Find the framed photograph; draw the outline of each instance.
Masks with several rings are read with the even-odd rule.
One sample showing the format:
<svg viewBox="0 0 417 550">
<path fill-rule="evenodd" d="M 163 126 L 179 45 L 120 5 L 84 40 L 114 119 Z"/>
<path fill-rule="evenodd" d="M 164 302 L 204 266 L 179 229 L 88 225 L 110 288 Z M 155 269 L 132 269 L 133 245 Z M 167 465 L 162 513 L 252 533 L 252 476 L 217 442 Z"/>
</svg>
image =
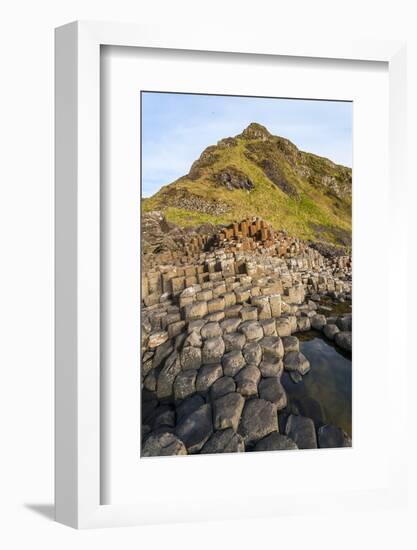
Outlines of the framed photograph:
<svg viewBox="0 0 417 550">
<path fill-rule="evenodd" d="M 405 130 L 405 45 L 386 41 L 325 43 L 305 41 L 288 44 L 267 36 L 241 37 L 233 32 L 216 37 L 207 29 L 195 29 L 185 36 L 168 29 L 104 23 L 73 23 L 56 29 L 56 520 L 76 528 L 266 516 L 319 510 L 398 506 L 404 502 L 407 482 L 404 465 L 406 361 L 404 300 L 398 295 L 406 281 L 404 252 L 398 245 L 406 231 L 403 209 Z M 392 408 L 392 364 L 396 370 L 395 395 L 399 406 Z"/>
</svg>

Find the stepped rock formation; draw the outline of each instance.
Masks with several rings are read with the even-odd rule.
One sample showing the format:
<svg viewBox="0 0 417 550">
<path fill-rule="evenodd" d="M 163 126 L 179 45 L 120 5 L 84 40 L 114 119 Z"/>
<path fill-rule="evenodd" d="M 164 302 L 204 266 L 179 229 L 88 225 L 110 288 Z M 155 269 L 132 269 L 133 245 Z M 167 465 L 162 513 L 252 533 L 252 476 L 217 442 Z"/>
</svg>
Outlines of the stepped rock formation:
<svg viewBox="0 0 417 550">
<path fill-rule="evenodd" d="M 188 174 L 163 187 L 152 197 L 143 200 L 142 212 L 162 211 L 168 222 L 172 222 L 181 227 L 196 226 L 206 223 L 225 225 L 251 216 L 255 213 L 271 224 L 276 231 L 282 230 L 297 238 L 345 246 L 351 246 L 352 172 L 350 168 L 338 165 L 327 159 L 300 150 L 287 139 L 273 135 L 260 124 L 252 123 L 239 135 L 220 140 L 217 144 L 206 148 L 198 159 L 192 165 Z"/>
<path fill-rule="evenodd" d="M 352 347 L 352 319 L 349 310 L 352 289 L 351 242 L 351 170 L 320 157 L 301 151 L 287 139 L 274 136 L 263 126 L 252 123 L 239 135 L 224 139 L 204 150 L 187 175 L 164 187 L 155 196 L 142 201 L 141 240 L 141 423 L 142 457 L 207 453 L 244 452 L 351 446 L 351 438 L 341 428 L 309 417 L 309 409 L 302 411 L 291 400 L 287 383 L 300 384 L 315 368 L 303 354 L 299 339 L 311 330 L 321 334 L 343 353 L 350 354 Z"/>
<path fill-rule="evenodd" d="M 347 255 L 324 255 L 304 241 L 275 230 L 270 223 L 258 217 L 251 217 L 228 225 L 181 229 L 168 223 L 159 211 L 144 215 L 146 231 L 152 230 L 146 241 L 153 251 L 142 256 L 142 351 L 141 372 L 142 394 L 142 456 L 149 456 L 293 449 L 352 445 L 349 436 L 335 425 L 316 425 L 312 419 L 301 415 L 290 408 L 281 378 L 285 370 L 295 385 L 314 367 L 301 352 L 297 335 L 312 329 L 319 331 L 347 354 L 352 348 L 352 321 L 350 315 L 335 316 L 322 301 L 329 298 L 339 302 L 351 301 L 351 258 Z"/>
</svg>

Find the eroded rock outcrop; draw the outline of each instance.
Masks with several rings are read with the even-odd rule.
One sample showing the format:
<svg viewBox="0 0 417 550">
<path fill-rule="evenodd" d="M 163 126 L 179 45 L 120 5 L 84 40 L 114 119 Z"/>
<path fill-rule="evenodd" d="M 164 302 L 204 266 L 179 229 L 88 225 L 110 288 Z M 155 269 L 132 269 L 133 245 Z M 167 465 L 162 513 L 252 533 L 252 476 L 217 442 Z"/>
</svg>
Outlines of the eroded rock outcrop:
<svg viewBox="0 0 417 550">
<path fill-rule="evenodd" d="M 254 218 L 221 230 L 222 238 L 215 234 L 218 245 L 211 251 L 192 253 L 191 248 L 184 262 L 156 263 L 142 271 L 142 359 L 141 370 L 142 392 L 142 456 L 293 449 L 351 445 L 350 438 L 337 427 L 316 425 L 312 419 L 299 415 L 294 407 L 288 409 L 288 398 L 282 380 L 284 371 L 296 385 L 314 368 L 300 350 L 299 337 L 313 328 L 345 352 L 350 353 L 352 342 L 352 318 L 350 314 L 334 315 L 329 303 L 351 303 L 351 262 L 349 257 L 326 258 L 306 244 L 274 232 L 261 220 Z M 247 249 L 237 245 L 252 242 Z"/>
</svg>

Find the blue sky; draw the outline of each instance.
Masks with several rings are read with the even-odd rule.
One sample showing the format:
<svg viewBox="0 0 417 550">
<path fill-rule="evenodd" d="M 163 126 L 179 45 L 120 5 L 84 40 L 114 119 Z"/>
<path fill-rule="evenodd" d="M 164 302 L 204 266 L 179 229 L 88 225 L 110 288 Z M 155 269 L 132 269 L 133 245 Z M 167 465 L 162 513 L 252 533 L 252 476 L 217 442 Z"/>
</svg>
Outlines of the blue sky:
<svg viewBox="0 0 417 550">
<path fill-rule="evenodd" d="M 257 122 L 267 127 L 272 134 L 288 138 L 302 150 L 310 152 L 329 158 L 337 163 L 352 167 L 352 102 L 321 101 L 271 98 L 271 99 L 241 97 L 142 92 L 142 195 L 146 197 L 154 194 L 163 186 L 188 173 L 192 163 L 196 160 L 207 146 L 215 144 L 220 139 L 238 134 L 252 122 Z"/>
</svg>

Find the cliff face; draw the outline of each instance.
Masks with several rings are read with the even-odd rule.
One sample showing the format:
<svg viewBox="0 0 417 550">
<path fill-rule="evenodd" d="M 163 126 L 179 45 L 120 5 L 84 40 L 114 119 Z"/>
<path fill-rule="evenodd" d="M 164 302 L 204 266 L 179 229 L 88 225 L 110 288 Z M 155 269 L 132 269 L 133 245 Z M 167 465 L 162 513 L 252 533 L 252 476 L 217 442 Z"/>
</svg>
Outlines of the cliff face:
<svg viewBox="0 0 417 550">
<path fill-rule="evenodd" d="M 206 223 L 225 224 L 250 216 L 259 216 L 271 223 L 276 230 L 284 230 L 298 238 L 351 246 L 352 173 L 350 168 L 338 165 L 327 159 L 300 150 L 287 139 L 273 135 L 261 124 L 251 123 L 241 134 L 220 140 L 216 145 L 207 147 L 191 167 L 189 173 L 163 188 L 152 197 L 143 201 L 142 207 L 144 212 L 155 210 L 163 211 L 168 221 L 184 227 Z"/>
</svg>

